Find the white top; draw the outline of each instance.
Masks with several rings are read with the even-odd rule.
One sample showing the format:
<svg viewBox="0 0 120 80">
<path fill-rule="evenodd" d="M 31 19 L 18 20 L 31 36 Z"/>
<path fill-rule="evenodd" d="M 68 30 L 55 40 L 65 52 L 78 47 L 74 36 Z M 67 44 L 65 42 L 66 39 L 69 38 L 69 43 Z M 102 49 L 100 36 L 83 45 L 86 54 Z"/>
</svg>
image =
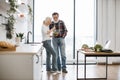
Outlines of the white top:
<svg viewBox="0 0 120 80">
<path fill-rule="evenodd" d="M 49 31 L 49 26 L 43 25 L 42 26 L 42 41 L 49 40 L 52 38 L 48 35 L 50 34 L 47 34 L 47 31 Z"/>
</svg>

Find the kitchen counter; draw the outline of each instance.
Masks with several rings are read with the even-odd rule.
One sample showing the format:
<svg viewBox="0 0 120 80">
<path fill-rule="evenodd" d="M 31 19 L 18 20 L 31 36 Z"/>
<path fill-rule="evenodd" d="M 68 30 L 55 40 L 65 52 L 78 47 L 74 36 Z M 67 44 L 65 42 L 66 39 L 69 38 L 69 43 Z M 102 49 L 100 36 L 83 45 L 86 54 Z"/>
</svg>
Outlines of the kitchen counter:
<svg viewBox="0 0 120 80">
<path fill-rule="evenodd" d="M 41 80 L 42 70 L 42 48 L 43 50 L 42 44 L 20 44 L 20 46 L 16 47 L 16 51 L 0 51 L 0 80 Z"/>
<path fill-rule="evenodd" d="M 5 54 L 18 54 L 22 55 L 25 54 L 29 55 L 33 54 L 33 55 L 37 53 L 40 49 L 42 46 L 42 44 L 23 44 L 19 45 L 18 48 L 17 46 L 15 51 L 0 51 L 0 55 Z"/>
</svg>

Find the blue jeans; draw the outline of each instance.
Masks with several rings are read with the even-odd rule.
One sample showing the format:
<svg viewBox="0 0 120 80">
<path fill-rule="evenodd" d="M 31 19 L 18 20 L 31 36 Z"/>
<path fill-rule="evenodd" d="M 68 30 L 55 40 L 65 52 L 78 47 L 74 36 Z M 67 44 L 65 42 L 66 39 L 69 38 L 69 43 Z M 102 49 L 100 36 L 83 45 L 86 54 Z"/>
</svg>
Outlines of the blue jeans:
<svg viewBox="0 0 120 80">
<path fill-rule="evenodd" d="M 60 72 L 61 68 L 64 69 L 66 69 L 66 60 L 65 47 L 65 42 L 64 38 L 53 38 L 52 41 L 54 49 L 57 55 L 56 54 L 57 58 L 57 63 L 58 69 Z M 62 64 L 62 65 L 61 66 L 61 64 Z"/>
<path fill-rule="evenodd" d="M 51 40 L 45 40 L 47 41 L 43 41 L 43 46 L 45 47 L 46 51 L 46 70 L 49 71 L 51 70 L 51 54 L 52 56 L 52 69 L 53 71 L 57 71 L 58 70 L 57 67 L 57 59 L 56 54 L 54 50 L 51 45 Z"/>
</svg>

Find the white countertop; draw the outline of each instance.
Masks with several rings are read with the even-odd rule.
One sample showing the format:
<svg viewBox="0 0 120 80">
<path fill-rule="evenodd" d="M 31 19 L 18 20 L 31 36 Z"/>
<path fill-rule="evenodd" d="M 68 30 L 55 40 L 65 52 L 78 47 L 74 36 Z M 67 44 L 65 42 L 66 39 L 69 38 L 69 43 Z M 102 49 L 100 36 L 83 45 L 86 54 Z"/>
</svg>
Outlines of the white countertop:
<svg viewBox="0 0 120 80">
<path fill-rule="evenodd" d="M 42 46 L 42 44 L 20 44 L 17 48 L 16 46 L 16 51 L 0 51 L 0 55 L 13 54 L 19 54 L 22 55 L 20 54 L 24 55 L 22 54 L 28 55 L 32 55 L 37 54 L 40 49 Z"/>
</svg>

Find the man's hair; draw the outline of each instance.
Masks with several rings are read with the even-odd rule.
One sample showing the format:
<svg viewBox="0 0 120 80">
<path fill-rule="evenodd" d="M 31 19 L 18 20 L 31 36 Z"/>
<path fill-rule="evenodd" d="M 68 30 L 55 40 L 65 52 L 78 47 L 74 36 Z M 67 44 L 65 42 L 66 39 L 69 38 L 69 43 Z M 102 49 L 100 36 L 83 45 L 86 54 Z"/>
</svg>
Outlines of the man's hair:
<svg viewBox="0 0 120 80">
<path fill-rule="evenodd" d="M 52 14 L 52 16 L 57 15 L 59 16 L 59 13 L 55 12 Z"/>
</svg>

